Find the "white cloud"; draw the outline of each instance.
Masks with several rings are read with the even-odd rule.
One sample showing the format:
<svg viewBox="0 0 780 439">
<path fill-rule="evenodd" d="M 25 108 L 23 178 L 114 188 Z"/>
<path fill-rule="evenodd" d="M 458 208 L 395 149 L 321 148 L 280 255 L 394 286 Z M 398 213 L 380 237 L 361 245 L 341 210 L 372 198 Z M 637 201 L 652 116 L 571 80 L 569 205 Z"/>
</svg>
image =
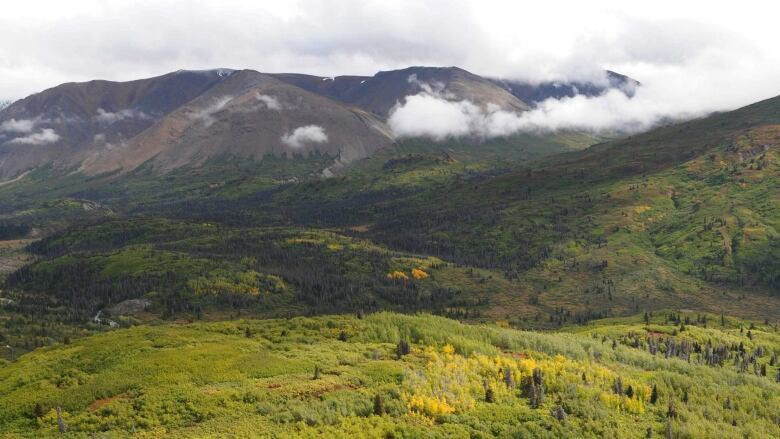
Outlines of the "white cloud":
<svg viewBox="0 0 780 439">
<path fill-rule="evenodd" d="M 6 143 L 12 144 L 40 145 L 57 142 L 61 137 L 51 128 L 45 128 L 40 131 L 23 137 L 14 138 Z"/>
<path fill-rule="evenodd" d="M 629 97 L 620 90 L 612 89 L 599 96 L 588 97 L 581 95 L 559 99 L 551 98 L 537 104 L 536 108 L 523 112 L 502 111 L 496 106 L 489 105 L 485 110 L 468 101 L 453 101 L 442 98 L 440 94 L 423 92 L 406 98 L 405 103 L 397 105 L 391 114 L 388 123 L 398 137 L 425 137 L 440 140 L 450 137 L 490 137 L 505 136 L 520 132 L 538 132 L 575 129 L 596 132 L 631 133 L 646 130 L 662 121 L 670 119 L 687 119 L 703 115 L 706 111 L 698 100 L 706 88 L 697 87 L 696 81 L 682 80 L 663 84 L 651 83 L 637 88 L 633 97 Z M 680 99 L 687 93 L 691 96 L 687 99 Z"/>
<path fill-rule="evenodd" d="M 28 133 L 32 132 L 35 126 L 36 122 L 35 120 L 23 119 L 18 120 L 16 119 L 11 119 L 0 123 L 0 132 L 24 133 Z"/>
<path fill-rule="evenodd" d="M 436 81 L 429 83 L 418 79 L 417 74 L 412 74 L 408 76 L 407 81 L 409 83 L 415 85 L 424 93 L 431 95 L 433 95 L 447 99 L 453 98 L 455 96 L 445 90 L 446 84 Z"/>
<path fill-rule="evenodd" d="M 256 95 L 256 99 L 264 104 L 268 109 L 278 111 L 282 110 L 282 106 L 277 97 L 258 93 Z"/>
<path fill-rule="evenodd" d="M 286 134 L 281 137 L 283 143 L 294 148 L 299 148 L 308 143 L 322 143 L 327 142 L 328 138 L 323 128 L 316 125 L 308 125 L 306 126 L 298 127 L 290 134 Z"/>
<path fill-rule="evenodd" d="M 213 115 L 226 107 L 228 103 L 232 100 L 232 96 L 224 96 L 215 100 L 209 105 L 191 114 L 191 116 L 194 120 L 198 120 L 202 121 L 205 127 L 210 127 L 215 121 Z"/>
<path fill-rule="evenodd" d="M 453 102 L 431 95 L 423 93 L 407 97 L 405 103 L 396 107 L 390 116 L 388 122 L 395 135 L 399 137 L 430 137 L 436 140 L 443 140 L 443 138 L 465 136 L 472 132 L 472 121 L 479 117 L 480 109 L 468 101 Z"/>
<path fill-rule="evenodd" d="M 131 118 L 140 119 L 149 119 L 149 116 L 142 111 L 131 109 L 125 109 L 115 112 L 111 112 L 107 111 L 102 108 L 98 108 L 95 118 L 99 123 L 112 124 L 122 120 Z"/>
</svg>

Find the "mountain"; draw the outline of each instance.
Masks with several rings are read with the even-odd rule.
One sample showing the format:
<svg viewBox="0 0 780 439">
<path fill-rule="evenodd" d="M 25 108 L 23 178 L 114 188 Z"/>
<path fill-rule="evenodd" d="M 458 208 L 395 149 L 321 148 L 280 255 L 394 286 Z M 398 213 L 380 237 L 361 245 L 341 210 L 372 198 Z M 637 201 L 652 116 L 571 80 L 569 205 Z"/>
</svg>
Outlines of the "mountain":
<svg viewBox="0 0 780 439">
<path fill-rule="evenodd" d="M 334 158 L 333 169 L 369 155 L 394 141 L 390 130 L 374 116 L 354 107 L 349 107 L 254 71 L 244 70 L 235 72 L 206 92 L 177 109 L 137 136 L 121 145 L 101 152 L 84 163 L 82 169 L 88 176 L 118 170 L 129 171 L 145 163 L 151 168 L 165 172 L 185 165 L 198 166 L 209 160 L 221 157 L 260 160 L 267 155 L 283 156 L 324 154 Z"/>
<path fill-rule="evenodd" d="M 484 108 L 490 104 L 497 105 L 502 109 L 512 111 L 523 111 L 529 109 L 528 105 L 497 85 L 492 81 L 456 67 L 411 67 L 405 69 L 380 72 L 371 77 L 353 76 L 321 77 L 297 74 L 276 74 L 275 77 L 310 91 L 339 101 L 357 106 L 386 119 L 395 105 L 404 101 L 405 97 L 422 92 L 434 93 L 451 100 L 468 100 Z"/>
<path fill-rule="evenodd" d="M 617 89 L 631 96 L 641 83 L 624 75 L 607 70 L 602 81 L 592 82 L 577 81 L 573 82 L 548 82 L 534 83 L 518 80 L 487 78 L 476 75 L 457 67 L 411 67 L 405 69 L 380 72 L 373 76 L 347 76 L 325 77 L 290 73 L 274 74 L 279 79 L 318 94 L 343 102 L 359 106 L 386 119 L 395 105 L 404 102 L 405 97 L 423 92 L 431 92 L 451 100 L 468 100 L 484 108 L 490 103 L 510 111 L 523 111 L 548 98 L 558 99 L 578 95 L 597 96 L 611 89 Z"/>
<path fill-rule="evenodd" d="M 640 82 L 621 74 L 607 70 L 602 81 L 590 82 L 577 81 L 569 82 L 560 81 L 554 82 L 549 81 L 537 83 L 507 79 L 492 79 L 492 81 L 522 101 L 534 105 L 549 98 L 558 99 L 580 95 L 588 97 L 598 96 L 612 89 L 618 90 L 630 97 L 634 95 L 636 88 L 642 86 Z"/>
<path fill-rule="evenodd" d="M 267 154 L 307 155 L 313 152 L 332 155 L 334 169 L 362 157 L 393 141 L 389 130 L 382 122 L 366 112 L 331 101 L 257 72 L 218 69 L 206 71 L 181 71 L 149 79 L 127 82 L 96 81 L 64 84 L 16 102 L 0 113 L 0 178 L 10 178 L 33 168 L 48 167 L 65 172 L 78 171 L 90 175 L 106 172 L 128 171 L 153 158 L 150 167 L 165 171 L 187 164 L 195 166 L 213 157 L 231 157 L 260 159 Z"/>
<path fill-rule="evenodd" d="M 557 85 L 524 86 L 481 77 L 456 67 L 411 67 L 406 69 L 380 72 L 371 77 L 347 76 L 328 78 L 297 74 L 265 74 L 250 70 L 219 69 L 199 71 L 179 71 L 157 77 L 127 82 L 95 81 L 63 84 L 13 103 L 0 111 L 0 181 L 18 178 L 33 169 L 46 169 L 61 175 L 72 173 L 88 175 L 125 173 L 141 167 L 154 172 L 167 172 L 184 167 L 198 167 L 215 160 L 250 160 L 258 163 L 266 157 L 318 157 L 320 164 L 307 167 L 298 173 L 328 175 L 393 143 L 395 137 L 385 122 L 392 109 L 410 95 L 424 92 L 448 100 L 468 100 L 484 108 L 497 106 L 507 111 L 524 112 L 537 97 L 564 93 Z M 520 136 L 507 140 L 507 157 L 523 156 L 526 147 L 537 155 L 586 146 L 592 143 L 592 135 L 542 135 Z M 568 85 L 565 92 L 595 93 L 604 89 L 586 84 Z M 625 77 L 611 73 L 615 87 L 631 81 Z"/>
<path fill-rule="evenodd" d="M 181 71 L 157 77 L 127 82 L 117 82 L 97 80 L 84 83 L 66 83 L 17 101 L 0 111 L 0 179 L 6 179 L 33 168 L 45 166 L 67 170 L 75 169 L 95 151 L 126 141 L 154 124 L 168 114 L 229 76 L 230 71 L 220 69 L 208 71 Z"/>
</svg>

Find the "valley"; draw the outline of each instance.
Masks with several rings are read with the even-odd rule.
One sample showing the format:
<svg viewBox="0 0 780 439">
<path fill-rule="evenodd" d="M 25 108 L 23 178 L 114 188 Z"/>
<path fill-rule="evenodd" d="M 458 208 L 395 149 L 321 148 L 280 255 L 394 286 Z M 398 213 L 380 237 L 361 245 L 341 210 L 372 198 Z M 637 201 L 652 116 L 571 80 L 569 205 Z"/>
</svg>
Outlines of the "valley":
<svg viewBox="0 0 780 439">
<path fill-rule="evenodd" d="M 780 211 L 780 98 L 631 134 L 571 130 L 522 132 L 499 137 L 395 138 L 386 123 L 394 105 L 424 88 L 415 81 L 440 82 L 458 98 L 479 96 L 522 112 L 531 107 L 500 84 L 457 68 L 414 68 L 365 76 L 327 78 L 227 70 L 175 73 L 138 82 L 66 84 L 12 104 L 0 112 L 0 121 L 36 120 L 34 129 L 61 131 L 62 140 L 20 151 L 11 139 L 0 147 L 0 346 L 0 434 L 9 437 L 54 437 L 65 424 L 69 436 L 144 437 L 420 437 L 620 437 L 775 437 L 780 433 L 777 317 L 780 313 Z M 32 113 L 39 101 L 43 107 L 73 105 L 82 122 L 60 121 L 48 113 Z M 547 84 L 532 92 L 513 85 L 528 97 L 559 89 Z M 370 82 L 377 95 L 357 93 Z"/>
</svg>

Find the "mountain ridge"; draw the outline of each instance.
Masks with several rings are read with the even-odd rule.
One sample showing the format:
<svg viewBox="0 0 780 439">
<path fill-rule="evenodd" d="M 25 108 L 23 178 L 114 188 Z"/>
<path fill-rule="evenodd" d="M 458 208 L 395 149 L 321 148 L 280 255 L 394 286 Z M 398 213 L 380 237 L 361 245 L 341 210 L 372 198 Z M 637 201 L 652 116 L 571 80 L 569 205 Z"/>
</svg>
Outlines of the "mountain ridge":
<svg viewBox="0 0 780 439">
<path fill-rule="evenodd" d="M 153 169 L 165 172 L 183 165 L 197 166 L 214 156 L 232 156 L 242 159 L 260 160 L 269 153 L 277 156 L 308 155 L 311 151 L 332 156 L 332 163 L 319 170 L 326 176 L 394 142 L 393 132 L 384 124 L 391 111 L 408 96 L 419 93 L 432 93 L 449 100 L 467 100 L 483 108 L 493 106 L 518 113 L 531 107 L 491 79 L 481 77 L 456 67 L 411 67 L 405 69 L 380 72 L 371 77 L 343 76 L 332 78 L 295 74 L 267 74 L 249 70 L 217 69 L 193 71 L 181 70 L 156 77 L 124 82 L 99 80 L 65 83 L 17 101 L 0 111 L 0 180 L 10 180 L 31 169 L 50 167 L 54 172 L 93 175 L 116 171 L 127 172 L 150 160 Z M 226 116 L 222 108 L 210 108 L 201 101 L 199 109 L 192 109 L 199 97 L 210 95 L 221 84 L 234 82 L 251 72 L 267 84 L 276 81 L 272 87 L 292 101 L 308 102 L 306 111 L 298 112 L 291 104 L 281 112 L 274 96 L 263 94 L 256 103 L 276 110 L 264 112 L 254 119 L 231 116 L 242 135 L 198 129 L 182 115 L 188 107 L 189 115 L 207 121 L 208 128 L 224 128 L 223 124 L 212 125 L 212 112 Z M 290 140 L 298 128 L 303 129 L 295 139 Z M 301 149 L 300 136 L 308 137 Z M 229 104 L 213 100 L 216 107 Z M 249 81 L 244 87 L 260 86 Z M 241 94 L 240 87 L 231 94 Z M 206 138 L 211 145 L 202 145 Z M 328 122 L 328 127 L 317 125 Z M 328 131 L 333 133 L 328 141 Z"/>
</svg>

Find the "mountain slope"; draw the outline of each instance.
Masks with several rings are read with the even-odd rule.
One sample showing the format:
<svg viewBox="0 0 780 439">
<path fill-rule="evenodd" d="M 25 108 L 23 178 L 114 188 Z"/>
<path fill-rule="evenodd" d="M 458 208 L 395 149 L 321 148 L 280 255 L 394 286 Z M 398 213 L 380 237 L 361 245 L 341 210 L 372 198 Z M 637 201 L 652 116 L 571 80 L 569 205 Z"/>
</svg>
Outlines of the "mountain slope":
<svg viewBox="0 0 780 439">
<path fill-rule="evenodd" d="M 165 209 L 165 215 L 191 221 L 215 221 L 240 228 L 269 223 L 343 231 L 397 250 L 439 257 L 442 261 L 489 270 L 478 277 L 504 294 L 479 296 L 488 304 L 481 310 L 495 316 L 514 315 L 553 321 L 586 320 L 594 315 L 626 313 L 677 306 L 710 311 L 725 310 L 734 315 L 773 318 L 780 308 L 777 298 L 777 236 L 779 213 L 772 202 L 780 198 L 776 182 L 780 179 L 779 151 L 780 98 L 774 98 L 742 109 L 655 130 L 648 133 L 543 160 L 527 167 L 469 168 L 445 155 L 413 155 L 389 160 L 383 168 L 348 174 L 328 182 L 311 181 L 276 189 L 267 189 L 228 200 L 192 200 Z M 263 209 L 251 208 L 262 199 Z"/>
<path fill-rule="evenodd" d="M 93 152 L 110 147 L 133 137 L 172 111 L 214 86 L 229 75 L 229 70 L 219 69 L 208 71 L 181 71 L 153 78 L 127 82 L 96 81 L 64 84 L 15 102 L 0 112 L 0 179 L 7 179 L 32 168 L 47 166 L 63 169 L 72 169 Z"/>
<path fill-rule="evenodd" d="M 273 76 L 297 86 L 367 110 L 383 118 L 387 118 L 395 105 L 403 102 L 405 97 L 425 91 L 433 91 L 450 100 L 468 100 L 481 107 L 486 107 L 490 104 L 496 105 L 505 110 L 520 111 L 528 109 L 528 105 L 491 81 L 456 67 L 411 67 L 405 69 L 380 72 L 371 77 L 343 76 L 332 78 L 295 74 L 277 74 Z"/>
<path fill-rule="evenodd" d="M 386 119 L 395 105 L 403 102 L 407 96 L 430 90 L 450 100 L 469 100 L 484 108 L 491 103 L 509 111 L 522 111 L 548 98 L 557 99 L 579 95 L 591 97 L 599 95 L 610 89 L 617 89 L 631 96 L 641 83 L 624 75 L 607 70 L 602 81 L 592 82 L 577 81 L 573 82 L 549 82 L 533 83 L 525 81 L 481 77 L 456 67 L 411 67 L 405 69 L 380 72 L 373 76 L 346 76 L 326 77 L 289 73 L 273 74 L 279 79 L 318 94 L 366 109 Z"/>
<path fill-rule="evenodd" d="M 448 100 L 467 100 L 485 109 L 495 107 L 514 112 L 527 110 L 530 105 L 515 96 L 520 89 L 532 99 L 561 92 L 550 84 L 524 85 L 487 79 L 458 68 L 411 67 L 406 69 L 376 73 L 373 77 L 351 76 L 327 78 L 296 74 L 265 75 L 254 71 L 222 69 L 199 71 L 179 71 L 158 77 L 128 82 L 95 81 L 63 84 L 13 103 L 0 111 L 0 180 L 16 179 L 29 170 L 50 170 L 53 176 L 80 172 L 89 175 L 132 170 L 150 160 L 146 169 L 163 173 L 185 166 L 198 167 L 214 159 L 249 159 L 258 162 L 268 155 L 309 157 L 312 153 L 331 158 L 332 163 L 319 168 L 327 175 L 392 143 L 393 135 L 384 122 L 394 107 L 411 95 L 423 92 Z M 516 141 L 520 148 L 544 145 L 546 134 Z M 587 93 L 596 93 L 601 88 L 577 83 Z M 627 83 L 628 78 L 613 74 L 613 85 Z M 574 93 L 577 88 L 567 84 L 565 93 Z"/>
<path fill-rule="evenodd" d="M 356 108 L 351 108 L 287 84 L 267 75 L 246 70 L 234 73 L 217 86 L 167 116 L 156 124 L 125 144 L 104 152 L 85 163 L 82 169 L 86 174 L 91 175 L 118 170 L 129 171 L 148 161 L 149 168 L 166 171 L 187 165 L 198 166 L 210 159 L 225 157 L 260 160 L 267 155 L 305 156 L 315 153 L 332 156 L 336 168 L 368 155 L 392 142 L 392 136 L 388 128 L 374 117 Z"/>
<path fill-rule="evenodd" d="M 558 99 L 580 95 L 588 97 L 598 96 L 611 89 L 617 89 L 629 96 L 633 96 L 635 89 L 641 85 L 638 81 L 624 75 L 607 70 L 602 81 L 592 82 L 575 81 L 571 82 L 543 82 L 534 84 L 529 82 L 506 79 L 493 79 L 493 81 L 524 102 L 532 106 L 549 98 Z"/>
</svg>

